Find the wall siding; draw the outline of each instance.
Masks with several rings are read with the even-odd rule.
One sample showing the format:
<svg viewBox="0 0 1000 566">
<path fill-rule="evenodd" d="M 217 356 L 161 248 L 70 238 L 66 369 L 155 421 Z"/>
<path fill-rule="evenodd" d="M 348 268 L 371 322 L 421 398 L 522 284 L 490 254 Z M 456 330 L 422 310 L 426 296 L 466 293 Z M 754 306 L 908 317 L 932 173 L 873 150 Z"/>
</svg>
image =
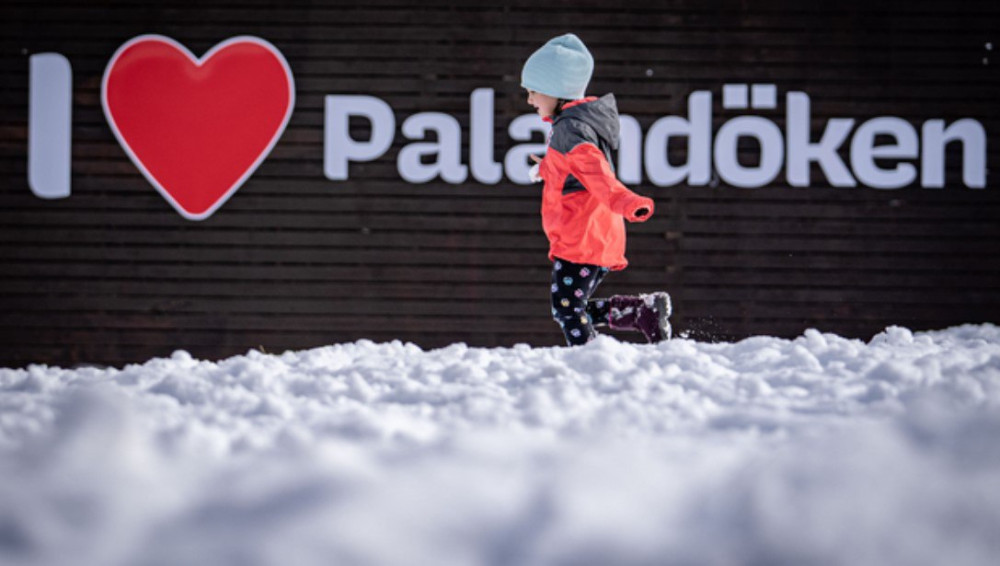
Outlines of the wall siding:
<svg viewBox="0 0 1000 566">
<path fill-rule="evenodd" d="M 391 104 L 398 124 L 416 111 L 446 112 L 459 119 L 467 145 L 470 92 L 483 86 L 496 90 L 495 143 L 498 162 L 513 144 L 505 130 L 513 118 L 530 111 L 518 81 L 522 61 L 553 35 L 573 30 L 585 40 L 598 61 L 591 93 L 615 92 L 622 112 L 638 118 L 644 132 L 662 115 L 687 115 L 687 96 L 696 89 L 713 91 L 713 130 L 738 114 L 762 114 L 784 129 L 786 91 L 804 91 L 811 96 L 813 141 L 831 117 L 899 116 L 918 128 L 927 119 L 975 118 L 987 129 L 987 170 L 1000 170 L 1000 58 L 986 43 L 1000 46 L 1000 6 L 994 2 L 887 1 L 883 2 L 716 1 L 622 2 L 579 0 L 523 1 L 485 4 L 437 1 L 217 1 L 2 2 L 0 23 L 0 365 L 136 362 L 182 349 L 211 360 L 260 348 L 273 353 L 361 339 L 411 341 L 428 349 L 459 341 L 478 346 L 561 344 L 561 334 L 549 317 L 547 245 L 539 223 L 540 187 L 475 182 L 407 184 L 394 165 L 403 137 L 377 162 L 351 164 L 351 180 L 334 183 L 323 176 L 323 100 L 328 94 L 371 94 Z M 921 330 L 1000 319 L 1000 194 L 994 174 L 982 190 L 962 185 L 958 146 L 947 149 L 946 188 L 832 188 L 815 165 L 810 188 L 789 187 L 783 174 L 763 188 L 655 186 L 647 179 L 632 188 L 657 200 L 656 218 L 629 228 L 629 270 L 611 275 L 601 288 L 606 294 L 665 289 L 674 295 L 676 329 L 700 340 L 736 339 L 757 334 L 796 336 L 809 327 L 864 339 L 894 323 Z M 295 74 L 298 101 L 288 127 L 267 161 L 217 213 L 201 223 L 182 219 L 139 173 L 110 132 L 100 106 L 100 84 L 106 62 L 121 43 L 144 32 L 171 36 L 199 55 L 226 38 L 243 34 L 262 36 L 281 50 Z M 28 56 L 47 51 L 63 53 L 73 65 L 73 195 L 53 202 L 36 198 L 27 187 Z M 779 108 L 761 112 L 724 110 L 720 101 L 723 83 L 777 84 Z M 684 147 L 670 145 L 672 163 L 686 159 Z M 745 142 L 740 159 L 754 160 L 755 146 Z"/>
</svg>

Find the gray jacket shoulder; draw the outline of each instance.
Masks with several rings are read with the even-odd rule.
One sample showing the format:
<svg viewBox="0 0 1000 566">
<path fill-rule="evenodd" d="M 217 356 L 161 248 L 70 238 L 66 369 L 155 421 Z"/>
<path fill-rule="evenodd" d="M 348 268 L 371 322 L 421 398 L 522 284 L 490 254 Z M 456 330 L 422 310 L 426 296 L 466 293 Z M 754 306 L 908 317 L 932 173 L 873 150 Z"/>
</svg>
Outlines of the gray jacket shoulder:
<svg viewBox="0 0 1000 566">
<path fill-rule="evenodd" d="M 591 143 L 599 146 L 600 139 L 594 128 L 582 120 L 571 118 L 562 118 L 553 125 L 552 136 L 550 142 L 550 147 L 555 150 L 563 154 L 567 153 L 581 143 Z"/>
</svg>

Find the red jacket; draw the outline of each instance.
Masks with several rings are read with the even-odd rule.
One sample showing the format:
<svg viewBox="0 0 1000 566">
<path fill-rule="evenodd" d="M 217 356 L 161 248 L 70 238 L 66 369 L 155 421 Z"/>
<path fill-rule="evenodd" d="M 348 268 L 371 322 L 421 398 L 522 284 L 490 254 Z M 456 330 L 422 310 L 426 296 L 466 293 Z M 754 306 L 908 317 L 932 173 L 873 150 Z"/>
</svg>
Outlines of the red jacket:
<svg viewBox="0 0 1000 566">
<path fill-rule="evenodd" d="M 620 129 L 616 104 L 612 94 L 599 98 L 592 97 L 567 104 L 553 121 L 548 150 L 539 167 L 539 173 L 544 181 L 542 204 L 542 225 L 550 243 L 549 259 L 559 258 L 573 262 L 597 265 L 616 270 L 624 269 L 628 263 L 625 257 L 626 237 L 624 220 L 639 222 L 647 220 L 654 210 L 653 201 L 632 192 L 616 179 L 611 159 L 611 150 L 617 149 Z"/>
</svg>

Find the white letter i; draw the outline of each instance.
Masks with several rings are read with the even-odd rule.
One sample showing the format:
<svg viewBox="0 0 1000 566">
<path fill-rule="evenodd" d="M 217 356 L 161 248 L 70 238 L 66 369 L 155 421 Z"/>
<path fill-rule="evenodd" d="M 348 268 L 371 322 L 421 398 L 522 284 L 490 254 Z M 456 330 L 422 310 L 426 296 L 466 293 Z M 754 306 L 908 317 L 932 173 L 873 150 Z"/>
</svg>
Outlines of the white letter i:
<svg viewBox="0 0 1000 566">
<path fill-rule="evenodd" d="M 64 198 L 71 195 L 71 150 L 72 70 L 69 62 L 63 55 L 56 53 L 42 53 L 30 56 L 29 88 L 28 183 L 31 190 L 38 197 L 48 199 Z"/>
</svg>

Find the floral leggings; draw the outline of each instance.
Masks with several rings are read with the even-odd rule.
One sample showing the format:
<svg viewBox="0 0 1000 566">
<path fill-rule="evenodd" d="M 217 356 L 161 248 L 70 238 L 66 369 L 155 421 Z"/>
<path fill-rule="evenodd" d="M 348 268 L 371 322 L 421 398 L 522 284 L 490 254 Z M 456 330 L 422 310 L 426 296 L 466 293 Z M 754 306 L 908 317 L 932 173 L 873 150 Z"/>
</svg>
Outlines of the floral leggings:
<svg viewBox="0 0 1000 566">
<path fill-rule="evenodd" d="M 577 345 L 586 343 L 596 336 L 595 325 L 607 325 L 609 307 L 606 300 L 590 300 L 595 290 L 608 272 L 608 268 L 586 264 L 578 264 L 557 258 L 553 264 L 551 294 L 553 319 L 561 326 L 568 345 Z"/>
</svg>

